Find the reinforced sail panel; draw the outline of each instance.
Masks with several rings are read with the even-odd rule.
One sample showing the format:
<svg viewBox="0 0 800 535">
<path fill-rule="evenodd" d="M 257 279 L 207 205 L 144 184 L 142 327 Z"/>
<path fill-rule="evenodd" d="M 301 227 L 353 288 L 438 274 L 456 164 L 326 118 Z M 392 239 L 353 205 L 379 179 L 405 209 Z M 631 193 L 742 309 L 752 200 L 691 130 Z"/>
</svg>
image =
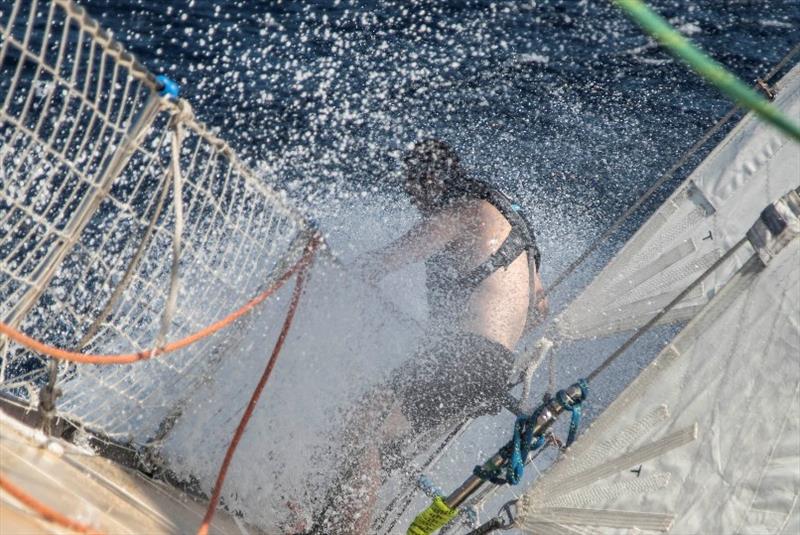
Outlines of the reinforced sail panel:
<svg viewBox="0 0 800 535">
<path fill-rule="evenodd" d="M 670 530 L 681 535 L 713 533 L 740 534 L 787 534 L 800 532 L 800 309 L 800 218 L 789 223 L 789 236 L 759 240 L 768 218 L 762 216 L 749 237 L 760 249 L 641 375 L 627 388 L 521 502 L 521 523 L 527 533 L 578 533 L 592 525 L 591 533 L 618 533 L 617 528 L 636 528 L 645 532 Z"/>
<path fill-rule="evenodd" d="M 560 317 L 559 327 L 563 335 L 572 338 L 591 337 L 640 327 L 742 238 L 763 207 L 800 185 L 800 144 L 794 143 L 786 136 L 749 113 L 743 119 L 634 236 L 599 275 Z M 731 278 L 753 251 L 745 247 L 663 318 L 662 322 L 690 319 Z M 800 65 L 796 65 L 776 86 L 778 93 L 773 104 L 794 120 L 800 119 Z"/>
</svg>

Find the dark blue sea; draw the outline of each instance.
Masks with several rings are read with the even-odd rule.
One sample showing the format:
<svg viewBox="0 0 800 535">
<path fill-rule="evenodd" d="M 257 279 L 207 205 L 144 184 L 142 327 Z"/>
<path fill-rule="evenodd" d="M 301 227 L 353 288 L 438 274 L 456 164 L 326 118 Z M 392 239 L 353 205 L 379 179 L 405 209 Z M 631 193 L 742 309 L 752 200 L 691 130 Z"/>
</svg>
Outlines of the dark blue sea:
<svg viewBox="0 0 800 535">
<path fill-rule="evenodd" d="M 356 196 L 398 193 L 398 155 L 407 144 L 423 136 L 437 136 L 454 144 L 475 174 L 502 185 L 537 217 L 546 250 L 565 245 L 565 218 L 549 219 L 538 204 L 591 219 L 591 232 L 600 232 L 731 106 L 721 94 L 668 55 L 608 1 L 562 0 L 434 2 L 421 1 L 344 1 L 85 0 L 81 3 L 153 71 L 174 77 L 202 120 L 217 129 L 251 165 L 264 169 L 307 210 Z M 800 3 L 794 0 L 702 1 L 655 0 L 650 4 L 692 40 L 748 83 L 763 75 L 800 40 Z M 699 160 L 694 158 L 629 225 L 628 233 L 664 198 Z M 558 256 L 562 265 L 580 252 L 579 248 Z"/>
</svg>

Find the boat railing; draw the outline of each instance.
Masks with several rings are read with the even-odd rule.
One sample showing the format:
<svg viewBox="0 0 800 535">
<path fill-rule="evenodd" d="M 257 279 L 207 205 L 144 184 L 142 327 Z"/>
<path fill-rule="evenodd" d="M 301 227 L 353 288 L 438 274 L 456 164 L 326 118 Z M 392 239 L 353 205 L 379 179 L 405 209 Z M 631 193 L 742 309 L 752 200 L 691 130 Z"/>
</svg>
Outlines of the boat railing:
<svg viewBox="0 0 800 535">
<path fill-rule="evenodd" d="M 0 311 L 0 321 L 50 345 L 88 353 L 148 350 L 212 324 L 280 278 L 280 269 L 303 254 L 297 238 L 309 230 L 303 218 L 265 178 L 257 176 L 226 142 L 199 120 L 168 78 L 153 75 L 81 8 L 69 0 L 17 0 L 0 12 Z M 112 437 L 153 437 L 160 423 L 179 407 L 183 397 L 208 380 L 223 343 L 230 350 L 236 339 L 214 336 L 183 350 L 129 367 L 76 366 L 49 364 L 51 379 L 40 395 L 53 398 L 56 383 L 64 384 L 58 411 Z M 0 336 L 0 387 L 35 403 L 48 368 L 36 354 Z"/>
</svg>

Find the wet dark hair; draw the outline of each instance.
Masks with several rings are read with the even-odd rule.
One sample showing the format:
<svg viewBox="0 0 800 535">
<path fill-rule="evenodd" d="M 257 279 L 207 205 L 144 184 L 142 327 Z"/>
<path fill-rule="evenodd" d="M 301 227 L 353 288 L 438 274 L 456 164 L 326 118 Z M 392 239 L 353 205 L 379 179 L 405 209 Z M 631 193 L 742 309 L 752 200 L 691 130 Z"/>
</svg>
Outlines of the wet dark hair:
<svg viewBox="0 0 800 535">
<path fill-rule="evenodd" d="M 415 190 L 417 195 L 412 194 L 420 208 L 427 210 L 443 207 L 456 198 L 461 196 L 463 186 L 467 180 L 467 174 L 463 167 L 457 154 L 447 143 L 437 139 L 425 139 L 414 144 L 404 157 L 406 189 L 409 193 Z"/>
<path fill-rule="evenodd" d="M 457 185 L 465 179 L 466 173 L 461 164 L 460 159 L 455 151 L 446 143 L 437 139 L 425 139 L 414 144 L 403 158 L 406 170 L 407 179 L 427 179 L 436 180 L 446 185 Z"/>
</svg>

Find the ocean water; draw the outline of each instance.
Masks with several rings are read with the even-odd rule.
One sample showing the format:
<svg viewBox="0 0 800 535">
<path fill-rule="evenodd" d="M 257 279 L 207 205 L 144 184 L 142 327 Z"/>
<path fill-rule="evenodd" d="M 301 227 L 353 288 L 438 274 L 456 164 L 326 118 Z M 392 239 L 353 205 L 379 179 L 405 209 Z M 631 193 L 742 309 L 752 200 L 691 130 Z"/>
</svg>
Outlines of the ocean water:
<svg viewBox="0 0 800 535">
<path fill-rule="evenodd" d="M 336 227 L 354 227 L 330 215 L 359 208 L 359 199 L 370 197 L 375 205 L 407 210 L 399 193 L 399 155 L 408 144 L 423 136 L 437 136 L 455 145 L 474 174 L 504 187 L 533 215 L 545 255 L 544 276 L 550 278 L 579 253 L 588 238 L 604 228 L 731 106 L 727 100 L 673 59 L 608 2 L 570 1 L 466 1 L 462 2 L 330 0 L 325 2 L 176 0 L 87 0 L 82 3 L 154 72 L 174 77 L 203 120 L 220 131 L 246 160 L 291 193 L 300 208 L 329 223 L 325 230 L 336 235 Z M 800 5 L 792 0 L 717 1 L 709 2 L 661 0 L 651 4 L 683 32 L 748 83 L 762 75 L 800 40 Z M 680 173 L 626 230 L 629 234 L 681 179 Z M 380 212 L 364 216 L 376 220 L 387 218 Z"/>
<path fill-rule="evenodd" d="M 316 2 L 89 0 L 80 2 L 152 71 L 174 77 L 199 116 L 229 142 L 246 161 L 320 223 L 336 254 L 346 261 L 393 238 L 418 217 L 401 193 L 399 159 L 406 145 L 421 137 L 438 136 L 455 146 L 473 173 L 506 189 L 532 216 L 543 252 L 543 278 L 546 285 L 731 106 L 728 101 L 664 52 L 608 2 L 569 1 L 487 2 Z M 325 445 L 319 428 L 334 412 L 332 399 L 356 395 L 413 346 L 414 328 L 400 328 L 379 312 L 387 300 L 405 316 L 425 321 L 419 269 L 386 280 L 382 295 L 353 297 L 360 289 L 340 273 L 315 275 L 273 381 L 240 448 L 223 496 L 226 504 L 254 524 L 273 528 L 310 487 L 296 484 L 306 470 L 325 471 L 325 466 L 310 466 L 309 450 Z M 654 8 L 748 83 L 761 76 L 800 40 L 800 7 L 796 1 L 690 2 L 652 1 Z M 243 327 L 243 358 L 223 363 L 213 389 L 195 392 L 184 417 L 176 423 L 163 452 L 175 472 L 209 490 L 227 440 L 249 392 L 244 386 L 263 365 L 264 348 L 272 345 L 281 310 L 267 309 Z M 434 476 L 447 489 L 508 436 L 510 415 L 480 421 Z M 554 299 L 556 310 L 574 294 L 713 145 L 713 140 Z"/>
</svg>

